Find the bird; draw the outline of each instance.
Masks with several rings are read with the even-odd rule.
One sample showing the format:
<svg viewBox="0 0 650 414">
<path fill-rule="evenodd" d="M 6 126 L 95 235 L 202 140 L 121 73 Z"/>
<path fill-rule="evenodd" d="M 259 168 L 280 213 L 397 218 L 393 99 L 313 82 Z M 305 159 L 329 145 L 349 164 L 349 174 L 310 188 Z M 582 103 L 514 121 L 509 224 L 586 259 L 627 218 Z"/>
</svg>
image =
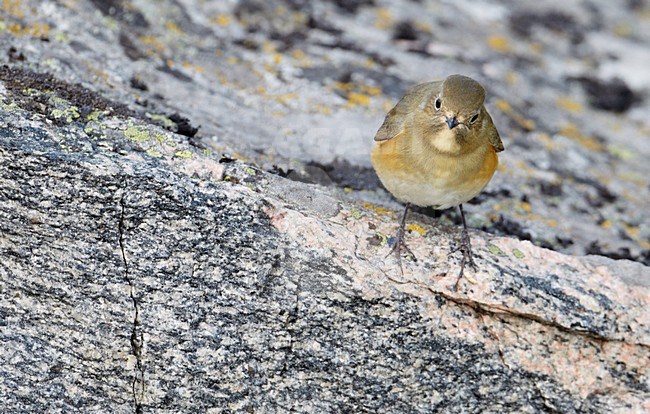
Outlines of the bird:
<svg viewBox="0 0 650 414">
<path fill-rule="evenodd" d="M 402 248 L 415 259 L 404 240 L 406 217 L 412 205 L 440 210 L 458 206 L 462 222 L 460 241 L 452 253 L 460 250 L 462 254 L 458 278 L 453 288 L 457 287 L 464 274 L 466 265 L 470 265 L 476 272 L 469 234 L 462 205 L 478 195 L 492 179 L 499 162 L 497 153 L 504 150 L 503 143 L 492 119 L 484 105 L 486 94 L 484 87 L 478 81 L 463 75 L 453 74 L 440 81 L 421 83 L 409 89 L 398 103 L 389 111 L 375 136 L 371 156 L 371 162 L 383 186 L 398 200 L 404 203 L 404 209 L 394 243 L 388 255 L 395 252 L 402 274 L 401 254 Z"/>
</svg>

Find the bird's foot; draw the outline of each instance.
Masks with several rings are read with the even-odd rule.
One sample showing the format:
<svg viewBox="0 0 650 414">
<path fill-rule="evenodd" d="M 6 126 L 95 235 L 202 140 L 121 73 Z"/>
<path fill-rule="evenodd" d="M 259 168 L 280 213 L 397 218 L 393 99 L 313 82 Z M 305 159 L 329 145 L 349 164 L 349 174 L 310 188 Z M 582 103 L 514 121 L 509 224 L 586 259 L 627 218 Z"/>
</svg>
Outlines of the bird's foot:
<svg viewBox="0 0 650 414">
<path fill-rule="evenodd" d="M 418 262 L 414 254 L 406 244 L 404 238 L 404 227 L 399 227 L 398 231 L 393 244 L 390 251 L 386 256 L 387 257 L 392 254 L 395 254 L 400 270 L 400 271 L 403 276 L 403 271 L 401 259 L 401 254 L 402 248 L 412 258 L 414 262 Z"/>
<path fill-rule="evenodd" d="M 467 265 L 471 266 L 475 272 L 478 268 L 474 260 L 473 255 L 469 233 L 466 228 L 463 228 L 461 232 L 461 238 L 459 244 L 451 249 L 451 253 L 455 253 L 455 252 L 460 250 L 462 254 L 460 265 L 460 270 L 456 281 L 452 288 L 453 291 L 456 291 L 460 280 L 464 277 L 468 279 L 472 283 L 476 283 L 476 281 L 464 273 Z"/>
</svg>

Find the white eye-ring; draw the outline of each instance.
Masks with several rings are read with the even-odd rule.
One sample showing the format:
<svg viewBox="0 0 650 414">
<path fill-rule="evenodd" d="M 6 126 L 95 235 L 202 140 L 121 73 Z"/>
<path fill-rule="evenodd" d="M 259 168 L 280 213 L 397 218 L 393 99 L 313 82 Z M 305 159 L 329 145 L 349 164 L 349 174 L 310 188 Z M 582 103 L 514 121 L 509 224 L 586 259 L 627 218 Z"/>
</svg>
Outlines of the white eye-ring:
<svg viewBox="0 0 650 414">
<path fill-rule="evenodd" d="M 436 110 L 440 110 L 441 108 L 441 101 L 439 97 L 435 100 L 434 105 Z"/>
</svg>

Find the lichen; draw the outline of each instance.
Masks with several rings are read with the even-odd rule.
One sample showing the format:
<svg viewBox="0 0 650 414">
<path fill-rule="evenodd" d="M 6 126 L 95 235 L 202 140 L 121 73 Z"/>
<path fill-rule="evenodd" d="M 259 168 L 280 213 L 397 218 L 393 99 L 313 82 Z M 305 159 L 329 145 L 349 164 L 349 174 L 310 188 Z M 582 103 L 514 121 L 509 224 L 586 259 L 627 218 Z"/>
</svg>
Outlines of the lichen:
<svg viewBox="0 0 650 414">
<path fill-rule="evenodd" d="M 62 120 L 66 123 L 70 123 L 79 118 L 80 116 L 77 106 L 70 106 L 66 108 L 56 108 L 52 109 L 51 113 L 50 113 L 53 118 L 58 120 Z"/>
<path fill-rule="evenodd" d="M 152 157 L 158 158 L 162 158 L 163 156 L 163 154 L 156 150 L 152 148 L 150 148 L 146 150 L 146 154 Z"/>
<path fill-rule="evenodd" d="M 521 251 L 515 248 L 513 250 L 512 248 L 512 253 L 515 258 L 520 259 L 524 258 L 525 256 L 525 254 Z"/>
<path fill-rule="evenodd" d="M 174 153 L 174 156 L 179 158 L 186 159 L 191 158 L 193 154 L 192 153 L 191 151 L 187 150 L 179 150 Z"/>
<path fill-rule="evenodd" d="M 419 225 L 414 223 L 407 225 L 407 230 L 416 232 L 422 236 L 423 236 L 426 234 L 426 230 Z"/>
<path fill-rule="evenodd" d="M 154 121 L 160 122 L 163 126 L 167 128 L 171 128 L 175 126 L 176 124 L 167 117 L 163 115 L 157 114 L 146 113 L 146 117 Z"/>
<path fill-rule="evenodd" d="M 151 136 L 149 132 L 145 127 L 131 124 L 129 124 L 124 132 L 125 136 L 130 140 L 138 144 L 142 144 L 150 140 Z"/>
<path fill-rule="evenodd" d="M 502 249 L 495 245 L 491 243 L 488 243 L 487 246 L 489 252 L 494 255 L 502 256 L 506 256 L 506 254 Z"/>
</svg>

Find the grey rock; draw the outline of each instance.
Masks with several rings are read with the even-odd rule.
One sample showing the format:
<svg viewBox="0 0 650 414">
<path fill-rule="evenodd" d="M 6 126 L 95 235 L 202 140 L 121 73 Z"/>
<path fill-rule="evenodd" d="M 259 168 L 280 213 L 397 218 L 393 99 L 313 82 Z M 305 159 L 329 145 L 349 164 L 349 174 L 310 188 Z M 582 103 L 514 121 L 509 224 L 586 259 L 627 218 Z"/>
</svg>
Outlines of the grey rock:
<svg viewBox="0 0 650 414">
<path fill-rule="evenodd" d="M 649 196 L 644 93 L 650 86 L 643 64 L 649 34 L 637 9 L 605 3 L 522 2 L 513 10 L 487 2 L 372 2 L 289 1 L 257 2 L 61 2 L 25 0 L 0 10 L 0 117 L 0 404 L 3 412 L 376 412 L 646 412 L 649 404 L 650 270 L 642 264 L 650 230 L 647 202 Z M 423 214 L 412 213 L 407 240 L 418 261 L 405 260 L 401 274 L 386 244 L 396 229 L 398 204 L 375 184 L 367 159 L 372 137 L 385 112 L 410 84 L 453 73 L 471 74 L 488 86 L 490 108 L 506 144 L 500 173 L 469 209 L 471 225 L 497 233 L 470 232 L 479 267 L 454 290 L 460 257 L 450 251 L 460 232 L 449 215 L 437 221 Z M 636 97 L 627 111 L 614 114 L 593 107 L 584 85 L 610 85 L 629 86 Z M 417 39 L 394 39 L 395 27 L 407 21 L 416 26 Z M 505 235 L 514 235 L 559 250 L 554 251 Z M 634 258 L 637 263 L 602 256 Z M 590 252 L 601 256 L 570 256 Z"/>
</svg>

